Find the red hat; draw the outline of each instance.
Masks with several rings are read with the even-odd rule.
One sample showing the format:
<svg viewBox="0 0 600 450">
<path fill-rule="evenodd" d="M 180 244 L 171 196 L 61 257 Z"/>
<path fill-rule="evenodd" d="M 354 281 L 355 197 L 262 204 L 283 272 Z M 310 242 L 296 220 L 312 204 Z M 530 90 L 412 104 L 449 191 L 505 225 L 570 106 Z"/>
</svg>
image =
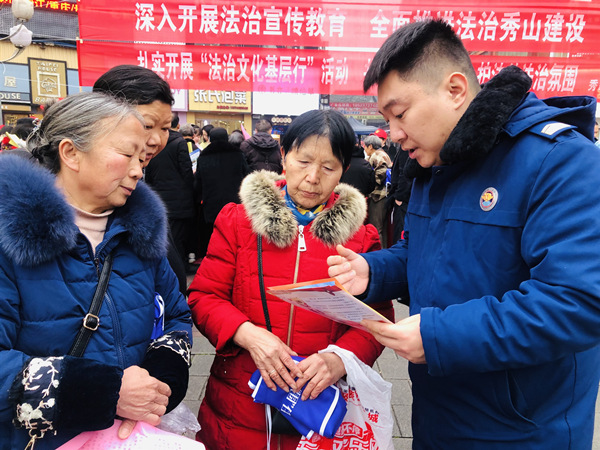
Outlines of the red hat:
<svg viewBox="0 0 600 450">
<path fill-rule="evenodd" d="M 372 134 L 382 139 L 387 139 L 387 134 L 383 129 L 379 128 Z"/>
</svg>

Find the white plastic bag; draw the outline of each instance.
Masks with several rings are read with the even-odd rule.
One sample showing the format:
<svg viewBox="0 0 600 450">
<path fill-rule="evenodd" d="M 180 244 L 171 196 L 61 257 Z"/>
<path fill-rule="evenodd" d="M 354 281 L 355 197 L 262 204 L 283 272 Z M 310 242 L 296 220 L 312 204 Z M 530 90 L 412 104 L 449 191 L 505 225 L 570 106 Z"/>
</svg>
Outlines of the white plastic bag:
<svg viewBox="0 0 600 450">
<path fill-rule="evenodd" d="M 195 435 L 201 428 L 196 416 L 182 401 L 176 408 L 161 417 L 161 422 L 158 427 L 159 429 L 187 437 L 191 439 L 195 439 Z"/>
<path fill-rule="evenodd" d="M 391 410 L 391 404 L 392 384 L 382 379 L 380 375 L 361 361 L 351 352 L 332 345 L 319 352 L 333 352 L 341 358 L 345 366 L 347 374 L 346 381 L 340 380 L 337 384 L 347 402 L 347 412 L 341 425 L 333 439 L 327 439 L 315 434 L 310 440 L 303 437 L 296 450 L 323 450 L 327 449 L 346 450 L 394 450 L 392 438 L 393 426 L 393 416 Z"/>
</svg>

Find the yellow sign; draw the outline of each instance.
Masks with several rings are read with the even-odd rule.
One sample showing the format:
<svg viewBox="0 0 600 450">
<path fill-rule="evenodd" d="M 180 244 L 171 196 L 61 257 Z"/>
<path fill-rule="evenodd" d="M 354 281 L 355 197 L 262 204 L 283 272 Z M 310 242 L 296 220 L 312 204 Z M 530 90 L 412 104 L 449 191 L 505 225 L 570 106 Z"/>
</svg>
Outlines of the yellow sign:
<svg viewBox="0 0 600 450">
<path fill-rule="evenodd" d="M 189 90 L 189 111 L 206 111 L 232 113 L 251 113 L 251 92 L 245 91 L 227 91 L 205 90 Z"/>
<path fill-rule="evenodd" d="M 49 100 L 63 98 L 67 96 L 67 73 L 66 62 L 62 61 L 46 60 L 40 59 L 28 58 L 31 83 L 32 104 L 42 105 Z"/>
</svg>

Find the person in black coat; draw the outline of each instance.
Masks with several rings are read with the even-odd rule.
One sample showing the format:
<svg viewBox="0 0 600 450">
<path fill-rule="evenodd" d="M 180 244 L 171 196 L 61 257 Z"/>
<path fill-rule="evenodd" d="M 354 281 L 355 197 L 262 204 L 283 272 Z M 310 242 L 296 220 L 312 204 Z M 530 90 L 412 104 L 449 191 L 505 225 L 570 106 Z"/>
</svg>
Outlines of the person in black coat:
<svg viewBox="0 0 600 450">
<path fill-rule="evenodd" d="M 372 192 L 376 185 L 375 172 L 365 157 L 363 148 L 359 145 L 355 145 L 353 150 L 350 164 L 348 168 L 341 178 L 340 182 L 346 183 L 353 186 L 359 190 L 363 196 L 367 197 Z"/>
<path fill-rule="evenodd" d="M 167 208 L 168 220 L 176 248 L 185 266 L 187 262 L 187 254 L 186 250 L 190 240 L 195 214 L 194 191 L 194 177 L 192 169 L 192 162 L 189 155 L 188 146 L 186 142 L 179 132 L 170 130 L 167 144 L 163 150 L 151 160 L 146 169 L 145 180 L 159 195 Z"/>
<path fill-rule="evenodd" d="M 201 153 L 197 163 L 194 186 L 196 201 L 201 202 L 204 220 L 207 226 L 206 239 L 207 243 L 212 233 L 212 229 L 217 216 L 223 207 L 230 202 L 240 203 L 239 190 L 242 180 L 250 171 L 242 151 L 228 142 L 227 130 L 217 127 L 210 130 L 210 143 Z"/>
<path fill-rule="evenodd" d="M 282 157 L 279 143 L 271 136 L 272 128 L 271 122 L 265 119 L 261 119 L 256 125 L 253 136 L 241 143 L 240 147 L 246 159 L 248 165 L 251 171 L 264 170 L 269 170 L 281 174 L 283 170 L 282 161 Z"/>
<path fill-rule="evenodd" d="M 390 144 L 397 147 L 395 157 L 391 171 L 391 188 L 388 194 L 387 202 L 389 202 L 388 209 L 391 209 L 393 230 L 393 244 L 401 239 L 404 228 L 404 222 L 412 187 L 412 179 L 407 178 L 404 174 L 404 168 L 408 159 L 408 152 L 403 151 L 398 144 L 392 143 Z"/>
</svg>

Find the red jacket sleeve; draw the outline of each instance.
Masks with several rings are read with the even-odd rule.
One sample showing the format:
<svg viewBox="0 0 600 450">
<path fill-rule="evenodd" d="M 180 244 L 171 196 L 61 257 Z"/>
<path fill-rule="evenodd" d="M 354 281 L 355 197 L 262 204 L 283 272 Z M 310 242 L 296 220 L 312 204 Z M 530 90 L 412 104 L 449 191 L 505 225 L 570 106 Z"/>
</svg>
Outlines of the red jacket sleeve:
<svg viewBox="0 0 600 450">
<path fill-rule="evenodd" d="M 238 249 L 237 224 L 239 205 L 228 204 L 222 210 L 216 219 L 208 251 L 189 289 L 188 301 L 194 322 L 199 331 L 213 344 L 218 352 L 236 354 L 240 348 L 231 344 L 231 340 L 240 325 L 250 319 L 232 304 L 232 295 L 234 279 L 236 270 L 236 258 Z"/>
</svg>

